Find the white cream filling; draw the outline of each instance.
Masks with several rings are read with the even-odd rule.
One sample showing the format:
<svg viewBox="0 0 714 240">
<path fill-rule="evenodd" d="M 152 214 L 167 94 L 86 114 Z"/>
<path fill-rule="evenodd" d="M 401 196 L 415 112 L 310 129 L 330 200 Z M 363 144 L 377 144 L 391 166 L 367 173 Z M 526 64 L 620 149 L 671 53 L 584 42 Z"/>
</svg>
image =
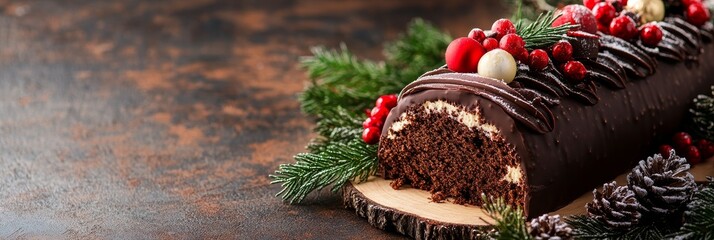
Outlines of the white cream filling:
<svg viewBox="0 0 714 240">
<path fill-rule="evenodd" d="M 505 176 L 504 176 L 502 180 L 511 183 L 517 184 L 521 182 L 523 176 L 520 167 L 520 165 L 518 165 L 514 167 L 510 166 L 507 166 L 507 172 Z"/>
<path fill-rule="evenodd" d="M 477 108 L 475 113 L 468 112 L 461 107 L 454 106 L 454 105 L 442 100 L 432 101 L 423 103 L 422 106 L 427 114 L 441 113 L 445 113 L 456 120 L 473 130 L 475 129 L 486 134 L 489 139 L 493 140 L 495 136 L 500 132 L 494 125 L 483 122 L 478 109 Z M 400 115 L 400 117 L 391 126 L 387 136 L 388 139 L 394 139 L 397 137 L 393 134 L 400 131 L 412 123 L 406 111 Z"/>
</svg>

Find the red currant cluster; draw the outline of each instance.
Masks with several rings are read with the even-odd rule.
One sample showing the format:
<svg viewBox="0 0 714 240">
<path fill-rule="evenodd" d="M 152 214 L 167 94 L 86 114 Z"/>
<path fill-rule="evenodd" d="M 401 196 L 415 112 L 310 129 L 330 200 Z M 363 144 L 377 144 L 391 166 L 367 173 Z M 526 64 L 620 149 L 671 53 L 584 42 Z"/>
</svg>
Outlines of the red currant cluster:
<svg viewBox="0 0 714 240">
<path fill-rule="evenodd" d="M 697 140 L 696 145 L 692 138 L 688 133 L 682 132 L 678 132 L 673 136 L 672 141 L 674 146 L 665 144 L 660 146 L 659 149 L 660 154 L 665 157 L 669 157 L 670 151 L 674 149 L 681 154 L 687 159 L 690 164 L 697 164 L 704 160 L 705 160 L 714 156 L 714 143 L 713 143 L 705 139 Z"/>
<path fill-rule="evenodd" d="M 482 56 L 487 52 L 499 48 L 511 54 L 516 60 L 523 61 L 527 61 L 529 57 L 528 51 L 526 50 L 524 40 L 517 34 L 515 25 L 509 19 L 500 19 L 493 24 L 492 29 L 493 37 L 487 37 L 485 31 L 479 28 L 472 29 L 466 38 L 459 38 L 453 41 L 446 50 L 446 62 L 449 69 L 456 72 L 473 73 L 478 72 L 478 64 Z"/>
<path fill-rule="evenodd" d="M 586 77 L 587 73 L 587 69 L 580 61 L 574 60 L 573 55 L 573 47 L 569 41 L 562 40 L 550 47 L 551 53 L 553 58 L 556 62 L 560 64 L 559 66 L 565 77 L 573 83 L 579 83 Z"/>
<path fill-rule="evenodd" d="M 663 35 L 662 29 L 656 23 L 649 23 L 645 24 L 638 29 L 638 22 L 633 18 L 635 14 L 623 10 L 623 6 L 627 6 L 628 0 L 584 0 L 584 5 L 592 10 L 597 22 L 597 27 L 599 31 L 621 38 L 628 41 L 639 37 L 643 44 L 650 47 L 655 47 L 661 42 Z"/>
<path fill-rule="evenodd" d="M 362 138 L 364 142 L 371 145 L 378 143 L 384 123 L 391 109 L 397 105 L 397 95 L 391 94 L 393 95 L 385 95 L 381 96 L 376 100 L 375 107 L 371 109 L 366 109 L 365 111 L 368 118 L 362 123 L 363 129 Z"/>
</svg>

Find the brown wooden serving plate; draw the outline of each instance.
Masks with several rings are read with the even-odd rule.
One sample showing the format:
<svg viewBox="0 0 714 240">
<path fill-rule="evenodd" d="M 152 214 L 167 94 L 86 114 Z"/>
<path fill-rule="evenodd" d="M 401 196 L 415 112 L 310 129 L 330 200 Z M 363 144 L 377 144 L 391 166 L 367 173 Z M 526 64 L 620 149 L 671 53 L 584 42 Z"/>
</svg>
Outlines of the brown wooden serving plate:
<svg viewBox="0 0 714 240">
<path fill-rule="evenodd" d="M 368 181 L 360 183 L 353 183 L 346 186 L 343 193 L 343 198 L 347 207 L 354 209 L 357 215 L 367 219 L 370 224 L 380 229 L 398 232 L 417 239 L 470 239 L 477 238 L 487 231 L 489 223 L 495 222 L 480 207 L 455 204 L 449 202 L 437 203 L 430 201 L 430 192 L 407 187 L 395 191 L 390 185 L 391 181 L 376 177 L 371 177 Z M 592 193 L 588 192 L 564 207 L 552 213 L 566 216 L 585 214 L 585 203 L 592 201 Z M 697 182 L 706 181 L 706 176 L 714 176 L 714 158 L 695 166 L 690 170 Z M 626 184 L 626 174 L 622 174 L 615 179 L 620 185 Z"/>
</svg>

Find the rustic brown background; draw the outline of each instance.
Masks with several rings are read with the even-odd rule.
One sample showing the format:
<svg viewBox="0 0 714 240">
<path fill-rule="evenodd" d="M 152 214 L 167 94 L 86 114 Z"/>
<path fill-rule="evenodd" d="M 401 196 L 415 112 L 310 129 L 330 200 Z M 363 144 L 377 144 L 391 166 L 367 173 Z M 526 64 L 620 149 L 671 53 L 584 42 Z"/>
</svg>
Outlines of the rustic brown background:
<svg viewBox="0 0 714 240">
<path fill-rule="evenodd" d="M 466 34 L 472 25 L 488 26 L 506 10 L 499 0 L 486 4 L 471 0 L 446 1 L 404 0 L 336 1 L 332 0 L 140 1 L 52 0 L 0 1 L 0 239 L 45 238 L 218 238 L 267 239 L 318 238 L 388 239 L 401 237 L 371 227 L 349 210 L 344 209 L 337 196 L 325 192 L 312 196 L 301 206 L 288 206 L 274 196 L 280 186 L 270 185 L 268 176 L 279 164 L 293 161 L 291 156 L 301 151 L 311 137 L 312 122 L 300 113 L 296 97 L 306 79 L 296 62 L 313 45 L 337 46 L 343 41 L 361 57 L 380 59 L 382 42 L 394 39 L 413 17 L 422 17 L 453 33 Z"/>
</svg>

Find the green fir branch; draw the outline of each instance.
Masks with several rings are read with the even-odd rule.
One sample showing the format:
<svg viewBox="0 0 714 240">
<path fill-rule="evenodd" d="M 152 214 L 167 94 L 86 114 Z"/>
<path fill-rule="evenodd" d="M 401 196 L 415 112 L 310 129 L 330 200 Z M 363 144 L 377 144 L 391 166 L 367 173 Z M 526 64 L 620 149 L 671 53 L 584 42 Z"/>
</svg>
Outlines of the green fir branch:
<svg viewBox="0 0 714 240">
<path fill-rule="evenodd" d="M 493 218 L 496 222 L 493 226 L 495 231 L 491 237 L 498 240 L 515 239 L 532 239 L 528 232 L 525 222 L 526 220 L 523 210 L 519 207 L 515 208 L 505 203 L 504 198 L 498 198 L 496 199 L 482 195 L 483 205 L 483 209 L 489 217 Z"/>
<path fill-rule="evenodd" d="M 330 185 L 334 185 L 331 190 L 335 192 L 339 191 L 348 181 L 352 180 L 365 181 L 370 176 L 374 174 L 377 169 L 377 165 L 376 146 L 364 144 L 360 139 L 355 139 L 347 143 L 335 142 L 325 147 L 324 151 L 312 153 L 303 153 L 295 156 L 296 163 L 280 165 L 279 169 L 270 177 L 274 179 L 270 184 L 281 184 L 283 189 L 277 195 L 292 203 L 301 202 L 310 192 L 322 189 Z"/>
<path fill-rule="evenodd" d="M 517 34 L 521 36 L 526 43 L 526 48 L 531 49 L 550 46 L 563 39 L 569 39 L 566 34 L 571 29 L 580 25 L 565 24 L 557 27 L 552 27 L 553 22 L 561 15 L 554 12 L 556 11 L 551 11 L 539 15 L 537 19 L 531 23 L 526 24 L 523 20 L 516 23 Z"/>
<path fill-rule="evenodd" d="M 684 215 L 685 222 L 679 231 L 671 236 L 674 239 L 682 240 L 697 239 L 714 239 L 714 180 L 710 176 L 708 185 L 693 195 L 692 201 L 688 205 Z"/>
<path fill-rule="evenodd" d="M 575 215 L 566 219 L 566 223 L 574 229 L 574 236 L 578 239 L 593 239 L 636 240 L 663 239 L 666 234 L 673 231 L 672 226 L 677 226 L 663 220 L 649 221 L 643 222 L 632 228 L 628 229 L 617 229 L 611 228 L 604 222 L 585 216 Z"/>
</svg>

